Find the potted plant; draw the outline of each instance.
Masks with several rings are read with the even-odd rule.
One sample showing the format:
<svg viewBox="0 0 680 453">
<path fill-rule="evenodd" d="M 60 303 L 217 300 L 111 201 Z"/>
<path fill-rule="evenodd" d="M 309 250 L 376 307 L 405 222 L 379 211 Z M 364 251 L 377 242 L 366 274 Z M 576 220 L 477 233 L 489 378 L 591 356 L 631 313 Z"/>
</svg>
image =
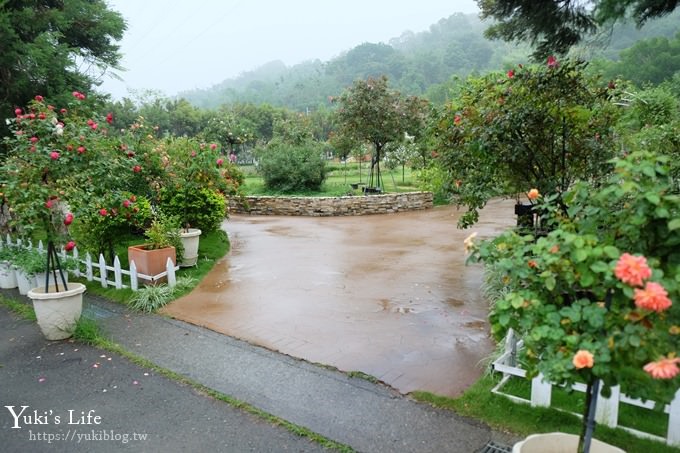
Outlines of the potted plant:
<svg viewBox="0 0 680 453">
<path fill-rule="evenodd" d="M 8 245 L 4 244 L 0 240 L 0 288 L 5 289 L 12 289 L 18 287 L 15 269 L 13 266 L 13 262 L 15 258 L 15 254 L 13 248 Z"/>
<path fill-rule="evenodd" d="M 42 283 L 44 284 L 45 266 L 45 256 L 39 253 L 37 249 L 31 248 L 32 249 L 19 248 L 15 249 L 13 265 L 15 269 L 16 273 L 18 288 L 21 295 L 27 295 L 30 290 L 41 285 L 36 277 L 39 273 L 43 273 Z"/>
<path fill-rule="evenodd" d="M 153 277 L 166 271 L 167 262 L 169 258 L 175 266 L 178 248 L 182 253 L 182 246 L 179 235 L 179 228 L 175 219 L 170 217 L 165 216 L 157 212 L 150 225 L 144 233 L 148 241 L 143 244 L 128 247 L 128 260 L 130 263 L 134 262 L 137 272 L 145 275 L 149 277 Z M 144 283 L 149 283 L 153 284 L 160 283 L 167 281 L 166 276 L 161 278 L 149 280 L 145 279 L 139 279 Z"/>
<path fill-rule="evenodd" d="M 587 385 L 583 429 L 579 438 L 579 451 L 589 451 L 595 426 L 594 415 L 599 393 L 608 395 L 612 387 L 617 385 L 630 397 L 670 403 L 680 386 L 679 376 L 680 314 L 680 259 L 677 253 L 680 242 L 680 197 L 673 179 L 669 174 L 669 158 L 649 152 L 636 151 L 624 158 L 612 160 L 615 172 L 597 189 L 584 182 L 578 183 L 558 200 L 558 195 L 548 196 L 537 204 L 541 211 L 541 231 L 510 230 L 496 238 L 476 244 L 469 239 L 466 244 L 473 262 L 483 262 L 504 289 L 491 306 L 490 317 L 493 332 L 499 339 L 510 327 L 524 339 L 521 357 L 530 378 L 542 374 L 551 384 L 569 386 L 579 381 Z"/>
</svg>

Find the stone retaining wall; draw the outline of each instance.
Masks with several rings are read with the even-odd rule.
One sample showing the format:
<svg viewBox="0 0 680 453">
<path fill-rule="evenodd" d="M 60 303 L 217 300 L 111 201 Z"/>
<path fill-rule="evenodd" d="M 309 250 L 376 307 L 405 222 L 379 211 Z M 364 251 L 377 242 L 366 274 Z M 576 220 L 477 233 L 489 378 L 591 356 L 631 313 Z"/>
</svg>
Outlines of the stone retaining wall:
<svg viewBox="0 0 680 453">
<path fill-rule="evenodd" d="M 296 197 L 274 196 L 251 196 L 243 197 L 248 208 L 244 208 L 242 201 L 238 199 L 229 199 L 229 212 L 236 214 L 268 215 L 307 216 L 343 216 L 381 214 L 428 209 L 433 207 L 433 194 L 429 192 L 409 192 L 407 193 L 392 193 L 376 195 L 367 195 L 332 197 Z"/>
</svg>

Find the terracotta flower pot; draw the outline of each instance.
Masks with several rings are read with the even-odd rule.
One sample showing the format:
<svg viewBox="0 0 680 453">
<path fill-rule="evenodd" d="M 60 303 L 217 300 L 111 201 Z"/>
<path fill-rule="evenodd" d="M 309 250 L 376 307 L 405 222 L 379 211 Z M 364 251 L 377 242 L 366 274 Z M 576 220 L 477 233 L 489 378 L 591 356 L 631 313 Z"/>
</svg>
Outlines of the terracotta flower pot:
<svg viewBox="0 0 680 453">
<path fill-rule="evenodd" d="M 68 285 L 69 290 L 55 292 L 55 286 L 49 288 L 50 292 L 46 292 L 44 287 L 34 288 L 28 292 L 27 296 L 32 300 L 38 324 L 45 337 L 49 340 L 61 340 L 72 336 L 75 326 L 81 315 L 82 311 L 82 296 L 86 289 L 85 285 L 78 283 L 72 283 Z"/>
<path fill-rule="evenodd" d="M 149 250 L 145 244 L 128 247 L 128 260 L 130 263 L 134 261 L 138 273 L 152 277 L 166 271 L 166 264 L 169 257 L 174 265 L 176 264 L 176 251 L 174 247 L 168 247 L 160 249 Z M 151 280 L 139 279 L 139 282 L 145 284 L 153 284 L 167 282 L 167 277 L 162 277 L 157 279 Z"/>
</svg>

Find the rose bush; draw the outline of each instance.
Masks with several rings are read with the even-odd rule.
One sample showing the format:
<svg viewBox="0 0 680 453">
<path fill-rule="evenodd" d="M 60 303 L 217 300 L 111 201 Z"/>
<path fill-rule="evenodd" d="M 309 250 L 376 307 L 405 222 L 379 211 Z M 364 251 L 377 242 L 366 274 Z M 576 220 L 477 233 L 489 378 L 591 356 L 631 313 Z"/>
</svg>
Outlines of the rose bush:
<svg viewBox="0 0 680 453">
<path fill-rule="evenodd" d="M 533 187 L 546 195 L 565 192 L 576 180 L 596 180 L 608 174 L 611 168 L 608 162 L 615 155 L 614 127 L 622 109 L 613 102 L 619 96 L 620 88 L 589 76 L 584 71 L 585 63 L 571 61 L 557 62 L 553 59 L 544 65 L 519 66 L 506 73 L 492 73 L 482 77 L 469 79 L 458 97 L 448 105 L 433 129 L 440 164 L 449 174 L 449 190 L 455 202 L 469 209 L 459 220 L 459 226 L 467 227 L 478 221 L 478 212 L 491 197 L 501 194 L 521 194 Z"/>
<path fill-rule="evenodd" d="M 502 289 L 490 309 L 492 332 L 500 339 L 510 327 L 525 341 L 520 355 L 530 377 L 542 373 L 548 381 L 560 385 L 602 382 L 605 395 L 612 386 L 620 385 L 623 392 L 633 397 L 669 402 L 679 387 L 678 347 L 680 343 L 680 223 L 680 192 L 677 181 L 669 176 L 669 158 L 649 152 L 635 152 L 623 158 L 613 160 L 614 172 L 598 189 L 580 181 L 557 202 L 557 195 L 545 197 L 538 203 L 542 213 L 540 228 L 531 233 L 510 230 L 494 239 L 475 244 L 471 238 L 467 243 L 471 261 L 484 263 Z"/>
</svg>

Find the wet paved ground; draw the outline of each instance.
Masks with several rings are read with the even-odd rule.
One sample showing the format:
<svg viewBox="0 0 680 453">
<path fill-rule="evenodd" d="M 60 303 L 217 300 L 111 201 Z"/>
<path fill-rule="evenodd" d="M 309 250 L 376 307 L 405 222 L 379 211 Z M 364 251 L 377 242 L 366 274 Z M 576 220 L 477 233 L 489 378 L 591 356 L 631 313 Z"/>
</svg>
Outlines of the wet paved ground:
<svg viewBox="0 0 680 453">
<path fill-rule="evenodd" d="M 331 218 L 243 216 L 233 216 L 225 225 L 231 240 L 231 253 L 220 262 L 192 293 L 168 305 L 163 312 L 174 317 L 299 358 L 336 367 L 344 371 L 360 371 L 376 377 L 404 393 L 423 390 L 455 397 L 475 381 L 483 371 L 480 362 L 494 349 L 488 335 L 487 308 L 480 295 L 481 267 L 464 265 L 463 239 L 475 230 L 480 237 L 493 236 L 514 223 L 513 200 L 491 202 L 483 212 L 479 223 L 471 230 L 457 230 L 456 222 L 460 213 L 453 207 L 441 207 L 426 211 L 385 215 Z"/>
</svg>

